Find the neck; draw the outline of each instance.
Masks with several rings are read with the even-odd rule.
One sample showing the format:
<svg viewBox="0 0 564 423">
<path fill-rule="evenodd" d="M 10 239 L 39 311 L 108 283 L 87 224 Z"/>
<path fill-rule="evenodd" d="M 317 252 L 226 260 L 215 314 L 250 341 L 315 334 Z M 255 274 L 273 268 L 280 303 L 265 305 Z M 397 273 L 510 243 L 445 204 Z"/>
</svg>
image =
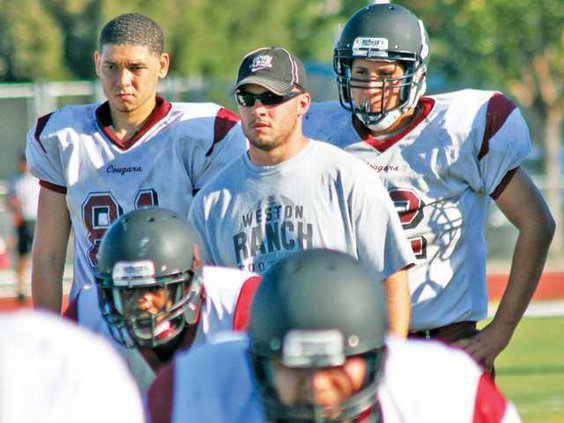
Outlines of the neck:
<svg viewBox="0 0 564 423">
<path fill-rule="evenodd" d="M 141 107 L 132 111 L 120 111 L 113 108 L 110 110 L 112 121 L 112 128 L 118 138 L 124 141 L 128 139 L 140 129 L 156 107 L 156 99 L 154 98 Z"/>
</svg>

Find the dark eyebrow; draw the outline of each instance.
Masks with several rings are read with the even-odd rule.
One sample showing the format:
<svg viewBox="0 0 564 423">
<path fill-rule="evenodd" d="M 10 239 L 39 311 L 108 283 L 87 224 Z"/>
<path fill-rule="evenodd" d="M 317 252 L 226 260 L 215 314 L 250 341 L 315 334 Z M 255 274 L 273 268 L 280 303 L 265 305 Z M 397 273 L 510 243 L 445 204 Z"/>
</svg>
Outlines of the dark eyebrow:
<svg viewBox="0 0 564 423">
<path fill-rule="evenodd" d="M 126 66 L 146 66 L 146 62 L 142 60 L 137 60 L 135 61 L 128 61 L 126 62 Z M 107 64 L 116 65 L 120 62 L 109 60 L 105 60 L 104 59 L 103 64 Z"/>
</svg>

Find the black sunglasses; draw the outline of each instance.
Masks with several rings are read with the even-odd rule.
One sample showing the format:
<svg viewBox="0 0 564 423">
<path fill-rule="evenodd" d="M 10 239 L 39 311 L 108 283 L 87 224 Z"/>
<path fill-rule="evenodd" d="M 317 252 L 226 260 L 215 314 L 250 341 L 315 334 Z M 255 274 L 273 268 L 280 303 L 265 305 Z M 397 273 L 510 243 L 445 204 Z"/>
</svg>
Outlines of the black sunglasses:
<svg viewBox="0 0 564 423">
<path fill-rule="evenodd" d="M 241 106 L 248 107 L 253 107 L 258 99 L 263 105 L 270 106 L 277 105 L 287 101 L 303 93 L 301 92 L 291 92 L 287 94 L 283 95 L 278 95 L 272 92 L 268 91 L 261 94 L 253 94 L 243 91 L 238 90 L 235 94 L 236 99 L 237 103 Z"/>
</svg>

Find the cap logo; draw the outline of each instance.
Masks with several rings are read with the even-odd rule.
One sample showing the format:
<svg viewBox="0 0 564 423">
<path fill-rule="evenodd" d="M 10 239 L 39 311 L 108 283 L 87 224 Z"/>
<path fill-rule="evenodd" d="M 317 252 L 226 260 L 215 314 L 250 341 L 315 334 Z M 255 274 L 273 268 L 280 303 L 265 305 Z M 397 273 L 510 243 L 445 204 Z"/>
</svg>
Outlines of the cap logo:
<svg viewBox="0 0 564 423">
<path fill-rule="evenodd" d="M 272 68 L 272 61 L 273 57 L 269 55 L 259 55 L 255 57 L 254 57 L 252 62 L 250 65 L 250 71 L 253 72 L 253 73 L 263 69 Z"/>
<path fill-rule="evenodd" d="M 387 38 L 363 37 L 357 37 L 353 43 L 352 50 L 354 56 L 372 56 L 371 50 L 387 50 L 388 48 L 389 42 Z"/>
</svg>

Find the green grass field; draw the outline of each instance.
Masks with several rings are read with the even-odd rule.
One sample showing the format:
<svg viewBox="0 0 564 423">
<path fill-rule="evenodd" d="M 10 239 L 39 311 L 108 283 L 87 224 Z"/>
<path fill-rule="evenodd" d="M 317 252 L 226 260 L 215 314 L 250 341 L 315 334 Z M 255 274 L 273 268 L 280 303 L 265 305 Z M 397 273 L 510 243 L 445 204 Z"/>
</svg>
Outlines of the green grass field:
<svg viewBox="0 0 564 423">
<path fill-rule="evenodd" d="M 497 376 L 496 380 L 498 385 L 508 398 L 516 405 L 524 423 L 564 423 L 564 317 L 525 318 L 520 324 L 511 343 L 496 362 Z"/>
</svg>

